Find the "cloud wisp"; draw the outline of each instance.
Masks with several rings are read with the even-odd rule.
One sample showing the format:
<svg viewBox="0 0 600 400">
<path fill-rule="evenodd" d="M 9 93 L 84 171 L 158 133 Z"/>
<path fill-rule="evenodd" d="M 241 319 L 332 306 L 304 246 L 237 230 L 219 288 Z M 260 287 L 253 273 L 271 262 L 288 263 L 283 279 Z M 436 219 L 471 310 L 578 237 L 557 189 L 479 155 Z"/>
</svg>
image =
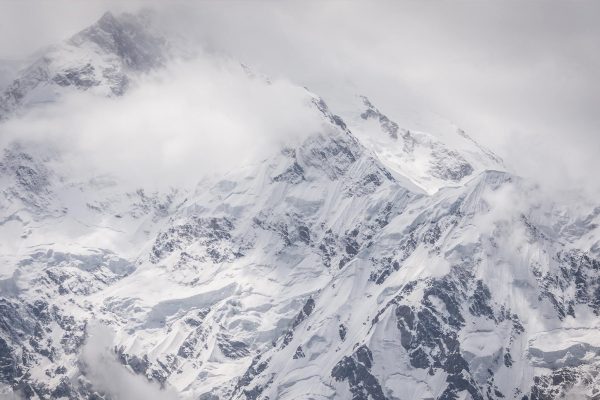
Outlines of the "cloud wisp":
<svg viewBox="0 0 600 400">
<path fill-rule="evenodd" d="M 92 320 L 88 325 L 88 338 L 82 349 L 80 360 L 84 368 L 86 378 L 89 380 L 94 390 L 109 395 L 111 399 L 118 400 L 177 400 L 181 398 L 169 387 L 162 389 L 156 384 L 150 382 L 142 376 L 133 374 L 117 361 L 115 354 L 112 350 L 114 334 L 110 328 Z"/>
<path fill-rule="evenodd" d="M 239 63 L 223 58 L 202 56 L 192 61 L 172 63 L 167 69 L 145 77 L 124 97 L 111 99 L 80 92 L 67 94 L 56 103 L 34 108 L 20 117 L 11 119 L 0 126 L 0 144 L 6 146 L 14 141 L 27 142 L 29 146 L 54 151 L 72 171 L 78 171 L 81 180 L 97 174 L 109 174 L 136 185 L 150 187 L 192 185 L 206 175 L 220 173 L 271 155 L 282 147 L 320 129 L 321 120 L 310 104 L 310 97 L 307 91 L 284 80 L 275 80 L 269 83 L 257 78 L 249 77 Z"/>
</svg>

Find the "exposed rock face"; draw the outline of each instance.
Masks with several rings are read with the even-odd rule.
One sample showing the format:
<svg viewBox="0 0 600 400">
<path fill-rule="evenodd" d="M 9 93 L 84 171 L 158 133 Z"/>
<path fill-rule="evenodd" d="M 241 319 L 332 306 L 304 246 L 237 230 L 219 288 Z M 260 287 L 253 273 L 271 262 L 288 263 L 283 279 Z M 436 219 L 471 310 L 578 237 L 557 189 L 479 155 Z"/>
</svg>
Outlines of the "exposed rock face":
<svg viewBox="0 0 600 400">
<path fill-rule="evenodd" d="M 396 139 L 398 138 L 398 133 L 399 127 L 397 123 L 390 120 L 387 116 L 383 114 L 376 108 L 372 104 L 366 96 L 361 96 L 366 109 L 360 116 L 366 120 L 373 118 L 378 120 L 381 126 L 381 129 L 388 134 L 391 138 Z"/>
<path fill-rule="evenodd" d="M 373 357 L 368 347 L 363 345 L 350 357 L 346 356 L 333 368 L 331 375 L 338 381 L 348 381 L 353 400 L 366 400 L 370 399 L 379 400 L 387 400 L 377 379 L 370 373 L 373 361 Z"/>
<path fill-rule="evenodd" d="M 69 42 L 76 46 L 81 46 L 91 41 L 107 54 L 116 54 L 126 67 L 140 71 L 145 71 L 163 65 L 165 58 L 164 51 L 167 43 L 164 38 L 154 36 L 149 29 L 151 15 L 141 14 L 137 16 L 126 14 L 116 17 L 108 11 L 99 19 L 97 23 L 74 36 Z"/>
</svg>

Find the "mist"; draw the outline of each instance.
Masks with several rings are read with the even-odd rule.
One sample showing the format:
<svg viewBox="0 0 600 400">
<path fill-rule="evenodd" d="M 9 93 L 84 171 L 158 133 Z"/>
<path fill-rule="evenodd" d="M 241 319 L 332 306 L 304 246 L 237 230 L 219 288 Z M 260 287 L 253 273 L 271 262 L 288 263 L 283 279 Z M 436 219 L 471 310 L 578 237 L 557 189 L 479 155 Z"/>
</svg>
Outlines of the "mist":
<svg viewBox="0 0 600 400">
<path fill-rule="evenodd" d="M 600 118 L 595 109 L 600 102 L 600 28 L 596 21 L 600 6 L 597 2 L 454 2 L 450 4 L 423 2 L 283 2 L 131 2 L 87 2 L 83 3 L 30 1 L 0 4 L 0 59 L 24 57 L 37 49 L 67 37 L 91 23 L 107 10 L 135 12 L 143 7 L 155 8 L 162 24 L 175 30 L 211 54 L 223 54 L 245 63 L 275 79 L 283 78 L 310 89 L 325 98 L 333 109 L 348 96 L 359 93 L 367 95 L 382 109 L 393 110 L 407 106 L 428 109 L 450 119 L 483 144 L 500 154 L 517 174 L 533 178 L 551 189 L 585 189 L 593 195 L 600 193 L 600 184 L 594 173 L 600 168 L 596 154 L 600 146 Z"/>
<path fill-rule="evenodd" d="M 144 377 L 136 374 L 120 363 L 114 350 L 114 331 L 109 327 L 96 320 L 90 320 L 86 327 L 87 333 L 86 340 L 82 347 L 79 357 L 79 364 L 87 382 L 91 386 L 91 390 L 109 398 L 113 400 L 177 400 L 181 398 L 173 389 L 168 386 L 161 388 L 158 383 L 149 381 Z M 2 393 L 3 388 L 0 384 L 0 400 L 22 400 L 27 398 L 20 393 L 10 392 Z"/>
<path fill-rule="evenodd" d="M 137 375 L 127 370 L 125 366 L 119 363 L 113 350 L 113 341 L 114 333 L 110 328 L 95 321 L 91 321 L 88 325 L 88 338 L 82 349 L 80 358 L 86 378 L 91 384 L 94 390 L 109 395 L 111 399 L 118 400 L 176 400 L 180 397 L 170 388 L 161 389 L 158 384 L 148 381 L 145 377 Z"/>
<path fill-rule="evenodd" d="M 222 174 L 237 167 L 258 161 L 275 153 L 283 146 L 293 144 L 320 129 L 321 122 L 310 101 L 310 94 L 304 89 L 282 79 L 267 82 L 261 78 L 249 76 L 239 63 L 227 58 L 204 57 L 200 55 L 195 59 L 171 63 L 166 69 L 144 77 L 123 97 L 109 99 L 86 92 L 73 92 L 59 99 L 56 103 L 39 106 L 0 125 L 0 145 L 7 146 L 12 142 L 27 143 L 29 148 L 52 150 L 61 157 L 56 162 L 69 168 L 79 180 L 85 180 L 97 175 L 111 175 L 135 186 L 159 188 L 193 185 L 205 175 Z"/>
</svg>

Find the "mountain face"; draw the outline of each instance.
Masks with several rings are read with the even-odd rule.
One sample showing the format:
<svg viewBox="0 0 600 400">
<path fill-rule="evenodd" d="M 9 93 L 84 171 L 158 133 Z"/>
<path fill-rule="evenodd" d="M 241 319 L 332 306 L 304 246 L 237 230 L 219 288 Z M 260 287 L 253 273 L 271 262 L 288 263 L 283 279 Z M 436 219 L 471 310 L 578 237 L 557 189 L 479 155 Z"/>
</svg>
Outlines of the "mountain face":
<svg viewBox="0 0 600 400">
<path fill-rule="evenodd" d="M 116 17 L 107 12 L 93 25 L 74 36 L 69 40 L 48 50 L 35 62 L 24 70 L 4 91 L 0 97 L 0 120 L 5 119 L 12 112 L 23 106 L 38 104 L 55 100 L 65 88 L 75 88 L 83 91 L 90 90 L 106 95 L 120 96 L 125 93 L 130 83 L 130 74 L 137 72 L 144 72 L 163 65 L 168 52 L 168 43 L 150 28 L 151 14 L 145 13 L 138 16 L 127 14 Z"/>
<path fill-rule="evenodd" d="M 319 96 L 306 92 L 306 104 L 322 127 L 294 146 L 286 146 L 261 161 L 213 178 L 199 176 L 196 188 L 175 187 L 161 191 L 125 187 L 116 176 L 98 176 L 82 182 L 60 165 L 60 155 L 14 141 L 0 155 L 0 393 L 32 399 L 139 399 L 122 391 L 119 382 L 135 377 L 164 398 L 217 399 L 517 399 L 600 398 L 600 258 L 599 235 L 600 206 L 561 204 L 544 197 L 537 186 L 505 170 L 501 159 L 455 126 L 437 121 L 438 131 L 425 132 L 381 109 L 364 95 L 348 100 L 348 107 L 336 114 Z M 155 34 L 144 16 L 106 14 L 94 25 L 60 45 L 25 70 L 5 89 L 0 105 L 2 119 L 71 90 L 94 91 L 100 96 L 125 96 L 130 80 L 169 61 L 169 43 Z"/>
</svg>

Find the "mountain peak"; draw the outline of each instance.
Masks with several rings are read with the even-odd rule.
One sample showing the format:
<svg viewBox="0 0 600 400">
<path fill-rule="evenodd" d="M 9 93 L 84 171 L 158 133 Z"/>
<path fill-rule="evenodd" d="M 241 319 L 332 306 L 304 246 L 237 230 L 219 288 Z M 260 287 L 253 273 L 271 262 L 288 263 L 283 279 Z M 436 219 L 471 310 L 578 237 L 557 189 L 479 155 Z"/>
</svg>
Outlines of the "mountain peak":
<svg viewBox="0 0 600 400">
<path fill-rule="evenodd" d="M 96 23 L 72 37 L 69 42 L 75 45 L 80 46 L 88 42 L 94 43 L 104 52 L 117 55 L 128 68 L 139 71 L 146 71 L 159 66 L 165 62 L 166 40 L 160 37 L 154 32 L 145 14 L 137 15 L 125 13 L 116 17 L 110 12 L 106 12 Z"/>
<path fill-rule="evenodd" d="M 142 11 L 138 14 L 121 14 L 116 16 L 110 12 L 105 12 L 97 22 L 76 34 L 69 39 L 45 52 L 9 84 L 0 96 L 0 120 L 7 118 L 11 113 L 23 107 L 49 101 L 58 97 L 62 91 L 72 88 L 84 91 L 93 90 L 103 95 L 112 96 L 119 96 L 125 93 L 133 77 L 137 74 L 146 72 L 164 65 L 169 53 L 169 47 L 165 38 L 161 37 L 152 23 L 152 12 Z"/>
<path fill-rule="evenodd" d="M 101 25 L 110 24 L 114 24 L 118 22 L 113 13 L 109 11 L 106 11 L 102 16 L 97 22 L 97 23 Z"/>
</svg>

